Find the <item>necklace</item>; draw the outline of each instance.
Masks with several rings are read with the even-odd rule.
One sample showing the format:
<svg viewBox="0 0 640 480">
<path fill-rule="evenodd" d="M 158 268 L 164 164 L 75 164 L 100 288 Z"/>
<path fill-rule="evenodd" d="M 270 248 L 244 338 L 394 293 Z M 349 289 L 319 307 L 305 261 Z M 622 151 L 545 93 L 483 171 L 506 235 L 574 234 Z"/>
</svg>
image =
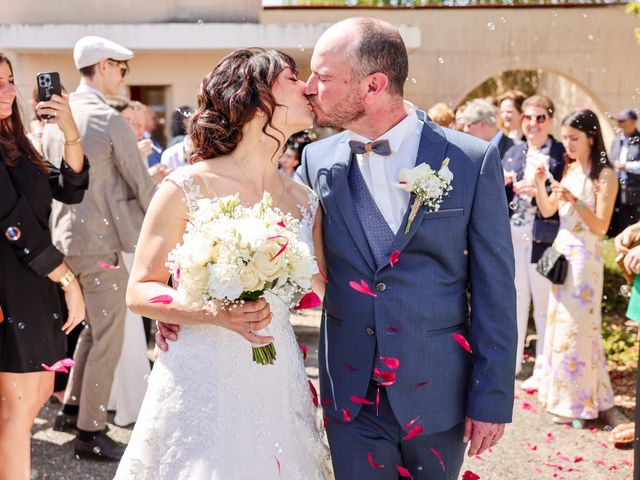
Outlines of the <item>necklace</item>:
<svg viewBox="0 0 640 480">
<path fill-rule="evenodd" d="M 284 197 L 285 188 L 285 184 L 281 174 L 277 173 L 281 183 L 281 192 L 277 202 L 276 201 L 272 208 L 278 208 L 281 202 Z M 240 166 L 238 161 L 231 155 L 229 154 L 230 159 L 231 158 L 232 162 L 240 172 L 243 178 L 246 180 L 247 184 L 250 184 L 249 178 L 247 177 L 245 173 Z"/>
</svg>

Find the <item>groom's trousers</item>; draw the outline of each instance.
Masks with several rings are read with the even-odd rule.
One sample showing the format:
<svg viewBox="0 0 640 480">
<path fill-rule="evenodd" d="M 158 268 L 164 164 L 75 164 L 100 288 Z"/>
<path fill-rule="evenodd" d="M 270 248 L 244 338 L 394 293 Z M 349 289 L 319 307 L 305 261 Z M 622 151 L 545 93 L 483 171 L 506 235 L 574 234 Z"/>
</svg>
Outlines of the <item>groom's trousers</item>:
<svg viewBox="0 0 640 480">
<path fill-rule="evenodd" d="M 365 397 L 375 405 L 364 405 L 356 417 L 350 422 L 344 422 L 329 418 L 326 426 L 336 480 L 374 479 L 379 480 L 397 480 L 400 476 L 397 466 L 407 469 L 414 480 L 458 480 L 467 444 L 463 443 L 464 422 L 448 430 L 428 435 L 423 435 L 407 440 L 402 439 L 408 433 L 398 422 L 392 410 L 384 387 L 380 388 L 380 397 L 377 413 L 375 403 L 377 386 L 371 383 Z M 426 424 L 430 419 L 420 419 Z"/>
</svg>

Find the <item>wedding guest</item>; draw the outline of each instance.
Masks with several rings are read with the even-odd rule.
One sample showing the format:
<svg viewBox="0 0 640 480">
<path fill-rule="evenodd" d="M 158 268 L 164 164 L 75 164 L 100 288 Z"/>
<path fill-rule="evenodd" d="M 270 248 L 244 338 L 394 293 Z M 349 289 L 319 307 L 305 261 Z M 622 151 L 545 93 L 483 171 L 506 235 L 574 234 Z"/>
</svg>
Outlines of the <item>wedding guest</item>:
<svg viewBox="0 0 640 480">
<path fill-rule="evenodd" d="M 614 170 L 608 161 L 599 122 L 595 114 L 589 110 L 581 110 L 567 116 L 562 122 L 562 138 L 566 153 L 566 165 L 560 182 L 553 181 L 551 195 L 546 191 L 547 170 L 544 165 L 537 166 L 535 198 L 540 212 L 547 218 L 559 213 L 561 225 L 552 247 L 568 259 L 568 275 L 562 284 L 554 284 L 551 289 L 544 348 L 545 356 L 539 388 L 539 398 L 556 423 L 583 427 L 585 420 L 596 419 L 601 411 L 606 423 L 613 427 L 629 421 L 614 407 L 613 393 L 607 369 L 601 334 L 602 320 L 601 303 L 604 273 L 599 241 L 605 236 L 611 219 L 618 187 Z"/>
<path fill-rule="evenodd" d="M 453 111 L 449 107 L 446 103 L 441 102 L 433 105 L 427 112 L 428 116 L 436 123 L 444 127 L 449 128 L 455 128 L 455 116 Z"/>
<path fill-rule="evenodd" d="M 286 176 L 290 178 L 294 177 L 296 169 L 300 163 L 299 152 L 292 146 L 287 146 L 285 152 L 280 156 L 278 160 L 279 166 L 279 170 Z"/>
<path fill-rule="evenodd" d="M 153 136 L 153 132 L 158 128 L 158 120 L 157 115 L 153 107 L 147 104 L 144 108 L 144 129 L 143 138 L 148 140 L 151 142 L 152 148 L 151 152 L 147 158 L 148 166 L 151 167 L 159 163 L 161 159 L 161 155 L 163 150 L 157 139 Z"/>
<path fill-rule="evenodd" d="M 170 123 L 170 133 L 171 137 L 168 143 L 167 148 L 172 146 L 179 142 L 183 141 L 186 134 L 187 126 L 189 118 L 193 115 L 194 111 L 193 107 L 186 105 L 184 105 L 179 107 L 172 113 Z"/>
<path fill-rule="evenodd" d="M 520 143 L 526 140 L 522 128 L 522 105 L 527 96 L 519 90 L 509 90 L 497 98 L 502 127 L 507 135 L 516 143 Z"/>
<path fill-rule="evenodd" d="M 548 167 L 551 176 L 558 181 L 562 178 L 564 166 L 564 147 L 548 133 L 552 125 L 555 108 L 553 102 L 548 97 L 536 95 L 529 98 L 522 103 L 523 111 L 522 129 L 527 139 L 526 143 L 517 144 L 507 151 L 502 159 L 511 217 L 511 230 L 516 266 L 515 281 L 517 294 L 518 343 L 516 374 L 521 371 L 530 307 L 533 301 L 533 315 L 537 334 L 536 349 L 536 360 L 533 375 L 520 386 L 525 390 L 537 389 L 540 379 L 540 373 L 544 352 L 544 340 L 550 282 L 536 271 L 536 265 L 544 250 L 550 246 L 554 239 L 559 225 L 557 215 L 547 219 L 541 216 L 536 205 L 532 201 L 535 195 L 535 172 L 538 165 L 543 164 Z"/>
<path fill-rule="evenodd" d="M 59 169 L 45 162 L 29 141 L 25 133 L 16 96 L 12 64 L 6 55 L 0 53 L 0 230 L 3 234 L 0 240 L 0 457 L 2 461 L 0 480 L 26 480 L 30 478 L 30 434 L 34 419 L 53 391 L 55 373 L 43 370 L 43 364 L 50 366 L 65 357 L 65 335 L 85 318 L 85 306 L 82 291 L 68 260 L 52 243 L 49 227 L 52 198 L 72 205 L 81 202 L 89 182 L 89 166 L 80 143 L 79 135 L 66 98 L 54 95 L 50 101 L 36 104 L 37 115 L 52 115 L 48 121 L 59 126 L 64 136 L 64 159 Z M 58 288 L 63 290 L 69 315 L 63 316 Z"/>
<path fill-rule="evenodd" d="M 463 121 L 463 131 L 473 136 L 489 142 L 497 147 L 501 158 L 515 143 L 504 132 L 497 127 L 496 110 L 494 106 L 486 100 L 481 99 L 477 99 L 468 103 L 461 117 Z"/>
<path fill-rule="evenodd" d="M 455 111 L 454 115 L 455 119 L 454 129 L 459 131 L 463 131 L 464 125 L 462 115 L 466 106 L 466 104 L 460 104 Z"/>
<path fill-rule="evenodd" d="M 127 62 L 133 57 L 133 52 L 116 43 L 101 37 L 89 36 L 79 39 L 74 48 L 74 62 L 81 75 L 80 85 L 70 96 L 71 110 L 81 133 L 80 140 L 88 155 L 100 169 L 100 174 L 94 177 L 82 203 L 71 208 L 57 202 L 53 205 L 52 228 L 54 244 L 67 255 L 67 263 L 77 274 L 87 302 L 87 327 L 82 331 L 74 357 L 75 362 L 65 394 L 63 409 L 59 413 L 54 426 L 58 430 L 77 430 L 78 434 L 72 445 L 78 457 L 118 461 L 125 449 L 106 434 L 106 410 L 116 366 L 121 352 L 126 311 L 125 294 L 128 276 L 121 264 L 121 251 L 132 252 L 136 243 L 145 211 L 155 191 L 155 187 L 139 157 L 135 136 L 121 114 L 106 104 L 105 95 L 116 95 L 129 69 Z"/>
<path fill-rule="evenodd" d="M 161 159 L 161 164 L 171 171 L 186 165 L 189 152 L 192 148 L 192 143 L 189 135 L 182 136 L 182 140 L 174 144 L 163 151 Z"/>
<path fill-rule="evenodd" d="M 617 196 L 613 219 L 608 234 L 612 238 L 628 226 L 640 220 L 640 133 L 637 128 L 637 113 L 632 109 L 624 109 L 615 116 L 620 134 L 612 143 L 610 150 L 611 158 L 617 174 L 620 188 Z"/>
</svg>

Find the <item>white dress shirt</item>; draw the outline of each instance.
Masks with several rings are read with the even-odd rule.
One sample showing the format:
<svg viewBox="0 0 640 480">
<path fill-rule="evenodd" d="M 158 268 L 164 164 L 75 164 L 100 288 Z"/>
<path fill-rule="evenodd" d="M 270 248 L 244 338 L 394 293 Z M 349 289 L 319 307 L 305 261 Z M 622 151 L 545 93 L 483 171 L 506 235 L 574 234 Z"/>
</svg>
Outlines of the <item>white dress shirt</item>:
<svg viewBox="0 0 640 480">
<path fill-rule="evenodd" d="M 378 208 L 391 229 L 395 234 L 399 230 L 410 200 L 410 194 L 399 188 L 392 185 L 399 182 L 399 173 L 402 168 L 409 169 L 415 167 L 422 130 L 424 124 L 417 116 L 414 105 L 405 100 L 405 105 L 410 111 L 406 117 L 392 128 L 376 139 L 370 139 L 349 131 L 350 140 L 367 143 L 378 140 L 388 140 L 392 151 L 391 155 L 384 156 L 374 153 L 356 154 L 356 159 L 369 191 Z"/>
</svg>

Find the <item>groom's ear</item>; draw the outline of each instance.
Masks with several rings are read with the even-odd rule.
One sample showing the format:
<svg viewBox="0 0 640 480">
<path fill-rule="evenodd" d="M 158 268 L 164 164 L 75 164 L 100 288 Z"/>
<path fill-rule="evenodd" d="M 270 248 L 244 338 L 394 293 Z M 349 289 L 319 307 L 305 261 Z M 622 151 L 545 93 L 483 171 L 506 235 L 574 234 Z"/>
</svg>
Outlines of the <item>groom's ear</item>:
<svg viewBox="0 0 640 480">
<path fill-rule="evenodd" d="M 377 101 L 381 95 L 385 93 L 388 89 L 389 81 L 387 76 L 383 73 L 375 72 L 366 77 L 367 87 L 365 98 L 366 103 Z"/>
</svg>

